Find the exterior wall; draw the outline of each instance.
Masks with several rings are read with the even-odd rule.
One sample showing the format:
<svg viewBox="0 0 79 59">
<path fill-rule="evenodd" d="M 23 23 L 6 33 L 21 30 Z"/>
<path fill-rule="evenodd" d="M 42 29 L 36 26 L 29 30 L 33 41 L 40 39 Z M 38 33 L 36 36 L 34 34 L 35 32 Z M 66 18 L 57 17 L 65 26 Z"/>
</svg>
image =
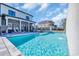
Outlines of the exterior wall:
<svg viewBox="0 0 79 59">
<path fill-rule="evenodd" d="M 25 14 L 19 11 L 9 7 L 5 6 L 6 5 L 1 4 L 1 14 L 7 14 L 8 16 L 8 10 L 11 10 L 15 12 L 15 17 L 19 17 L 25 19 L 26 19 L 26 16 L 29 16 L 31 20 L 31 16 L 30 16 L 27 14 Z"/>
<path fill-rule="evenodd" d="M 69 4 L 68 14 L 67 17 L 66 28 L 66 32 L 68 44 L 69 50 L 69 55 L 74 56 L 79 56 L 79 3 L 73 3 Z"/>
<path fill-rule="evenodd" d="M 39 24 L 38 27 L 41 28 L 47 28 L 51 25 L 47 24 Z"/>
<path fill-rule="evenodd" d="M 53 23 L 45 23 L 43 24 L 44 23 L 40 24 L 37 25 L 38 29 L 40 29 L 40 31 L 52 31 L 53 27 L 54 27 Z"/>
<path fill-rule="evenodd" d="M 52 23 L 47 23 L 43 24 L 39 24 L 37 25 L 39 29 L 40 28 L 49 28 L 50 27 Z M 53 25 L 52 26 L 53 28 Z"/>
<path fill-rule="evenodd" d="M 15 16 L 12 17 L 11 16 L 7 16 L 5 17 L 5 21 L 3 21 L 4 22 L 6 23 L 4 27 L 2 26 L 3 23 L 2 23 L 1 17 L 0 17 L 0 26 L 3 27 L 2 30 L 5 28 L 5 30 L 4 31 L 6 31 L 7 34 L 9 31 L 8 30 L 14 30 L 14 32 L 17 32 L 17 31 L 22 32 L 21 30 L 23 29 L 23 31 L 30 32 L 30 30 L 31 28 L 30 28 L 30 23 L 33 23 L 32 21 L 28 21 L 32 19 L 32 15 L 18 11 L 20 11 L 14 8 L 11 7 L 9 7 L 3 4 L 0 4 L 1 7 L 0 10 L 1 10 L 1 16 L 3 14 L 9 15 L 8 12 L 10 9 L 11 11 L 15 12 Z M 26 16 L 30 17 L 30 19 L 26 19 Z M 16 30 L 18 30 L 16 31 Z M 25 19 L 25 20 L 24 20 Z M 2 23 L 2 24 L 1 23 Z M 32 26 L 32 25 L 31 25 Z"/>
</svg>

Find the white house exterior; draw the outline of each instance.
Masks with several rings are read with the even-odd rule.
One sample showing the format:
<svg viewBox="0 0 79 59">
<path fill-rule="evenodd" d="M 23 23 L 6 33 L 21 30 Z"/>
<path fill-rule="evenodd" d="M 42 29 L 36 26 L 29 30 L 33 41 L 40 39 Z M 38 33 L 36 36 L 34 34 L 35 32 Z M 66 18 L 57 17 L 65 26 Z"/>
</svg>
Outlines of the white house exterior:
<svg viewBox="0 0 79 59">
<path fill-rule="evenodd" d="M 24 12 L 12 7 L 2 3 L 0 3 L 0 31 L 4 31 L 7 33 L 12 31 L 15 32 L 24 32 L 24 31 L 28 32 L 33 31 L 33 26 L 32 25 L 36 22 L 32 21 L 32 18 L 33 16 L 29 14 Z M 2 15 L 5 15 L 4 19 L 3 17 L 2 19 Z M 6 30 L 7 31 L 5 31 L 5 30 Z"/>
<path fill-rule="evenodd" d="M 54 26 L 54 22 L 50 20 L 44 20 L 46 21 L 42 21 L 37 24 L 37 28 L 41 31 L 52 31 L 52 30 Z"/>
</svg>

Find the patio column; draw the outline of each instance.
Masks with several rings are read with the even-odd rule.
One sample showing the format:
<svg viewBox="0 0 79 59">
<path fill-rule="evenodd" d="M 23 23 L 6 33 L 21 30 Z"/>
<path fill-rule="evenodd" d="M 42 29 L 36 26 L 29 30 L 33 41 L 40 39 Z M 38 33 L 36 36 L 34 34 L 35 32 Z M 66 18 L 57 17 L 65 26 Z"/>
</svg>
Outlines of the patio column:
<svg viewBox="0 0 79 59">
<path fill-rule="evenodd" d="M 28 32 L 28 22 L 26 22 L 26 32 Z"/>
<path fill-rule="evenodd" d="M 33 24 L 33 29 L 32 29 L 34 33 L 36 30 L 36 26 L 34 22 Z"/>
<path fill-rule="evenodd" d="M 6 15 L 6 27 L 7 25 L 6 33 L 8 33 L 8 17 Z"/>
<path fill-rule="evenodd" d="M 30 23 L 28 21 L 28 32 L 30 32 Z"/>
<path fill-rule="evenodd" d="M 0 27 L 1 25 L 1 16 L 0 18 Z"/>
<path fill-rule="evenodd" d="M 30 31 L 34 30 L 32 28 L 32 23 L 30 23 Z"/>
<path fill-rule="evenodd" d="M 21 31 L 21 19 L 20 22 L 20 26 L 19 24 L 20 28 L 20 33 Z"/>
<path fill-rule="evenodd" d="M 50 31 L 52 31 L 52 26 L 49 27 Z"/>
<path fill-rule="evenodd" d="M 32 31 L 33 30 L 32 27 L 32 23 L 30 23 L 30 30 Z"/>
<path fill-rule="evenodd" d="M 79 4 L 77 3 L 71 3 L 70 5 L 69 3 L 68 16 L 67 14 L 68 18 L 67 16 L 66 28 L 67 40 L 68 42 L 69 54 L 73 56 L 79 56 Z"/>
</svg>

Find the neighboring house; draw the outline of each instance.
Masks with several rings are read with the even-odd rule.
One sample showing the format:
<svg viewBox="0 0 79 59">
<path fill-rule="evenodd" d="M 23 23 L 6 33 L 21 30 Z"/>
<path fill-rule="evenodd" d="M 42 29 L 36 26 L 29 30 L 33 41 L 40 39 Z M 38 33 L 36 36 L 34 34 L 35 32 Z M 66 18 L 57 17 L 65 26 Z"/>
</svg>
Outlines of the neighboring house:
<svg viewBox="0 0 79 59">
<path fill-rule="evenodd" d="M 52 31 L 54 24 L 54 22 L 49 20 L 47 20 L 39 22 L 37 26 L 38 28 L 38 30 L 43 31 Z"/>
<path fill-rule="evenodd" d="M 28 32 L 33 31 L 33 27 L 32 24 L 36 23 L 33 21 L 32 20 L 33 15 L 32 17 L 32 15 L 25 12 L 24 12 L 12 7 L 2 3 L 0 3 L 0 32 L 7 32 L 5 33 L 12 32 Z"/>
</svg>

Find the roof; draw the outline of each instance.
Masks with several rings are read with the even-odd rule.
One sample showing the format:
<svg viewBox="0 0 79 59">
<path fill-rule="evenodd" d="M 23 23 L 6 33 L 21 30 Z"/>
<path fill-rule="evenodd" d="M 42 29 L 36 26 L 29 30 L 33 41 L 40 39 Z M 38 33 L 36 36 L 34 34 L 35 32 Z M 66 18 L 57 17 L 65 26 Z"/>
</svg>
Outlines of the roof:
<svg viewBox="0 0 79 59">
<path fill-rule="evenodd" d="M 53 21 L 49 20 L 44 20 L 46 21 L 42 21 L 37 24 L 44 24 L 51 23 L 55 23 Z"/>
<path fill-rule="evenodd" d="M 10 6 L 3 3 L 0 3 L 1 4 L 11 8 L 23 13 L 29 15 L 33 17 L 34 16 L 30 14 L 22 11 Z"/>
</svg>

